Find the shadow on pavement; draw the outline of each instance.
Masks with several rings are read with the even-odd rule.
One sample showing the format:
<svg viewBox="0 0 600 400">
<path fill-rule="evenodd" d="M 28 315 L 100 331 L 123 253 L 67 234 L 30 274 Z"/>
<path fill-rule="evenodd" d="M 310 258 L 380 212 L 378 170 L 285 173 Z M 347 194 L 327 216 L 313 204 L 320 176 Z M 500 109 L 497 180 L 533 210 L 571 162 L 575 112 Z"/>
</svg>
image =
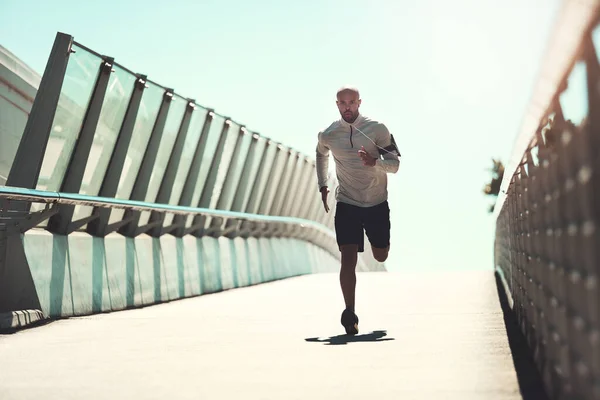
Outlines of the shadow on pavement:
<svg viewBox="0 0 600 400">
<path fill-rule="evenodd" d="M 396 339 L 391 338 L 384 338 L 388 335 L 386 331 L 374 331 L 367 334 L 352 335 L 342 334 L 344 335 L 333 336 L 325 339 L 317 337 L 313 338 L 306 338 L 305 341 L 310 342 L 324 343 L 328 345 L 345 345 L 349 343 L 358 342 L 380 342 L 394 340 Z"/>
<path fill-rule="evenodd" d="M 48 325 L 56 321 L 53 319 L 47 318 L 34 322 L 30 323 L 25 326 L 6 328 L 0 328 L 0 337 L 7 335 L 12 335 L 29 330 L 33 330 L 40 327 Z"/>
<path fill-rule="evenodd" d="M 499 274 L 496 271 L 495 275 L 498 293 L 501 306 L 504 316 L 504 320 L 514 365 L 521 393 L 523 400 L 549 400 L 544 388 L 543 382 L 535 364 L 525 337 L 521 331 L 514 312 L 510 307 L 506 293 Z"/>
</svg>

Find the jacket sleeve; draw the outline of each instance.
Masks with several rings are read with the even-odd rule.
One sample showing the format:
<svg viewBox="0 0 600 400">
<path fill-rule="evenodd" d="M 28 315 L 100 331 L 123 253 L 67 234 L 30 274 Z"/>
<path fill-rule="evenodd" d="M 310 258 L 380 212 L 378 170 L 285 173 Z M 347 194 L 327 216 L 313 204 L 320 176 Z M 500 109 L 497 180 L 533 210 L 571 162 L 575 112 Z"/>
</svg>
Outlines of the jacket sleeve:
<svg viewBox="0 0 600 400">
<path fill-rule="evenodd" d="M 380 147 L 379 152 L 382 158 L 377 158 L 375 166 L 382 169 L 387 173 L 395 173 L 398 171 L 400 162 L 400 153 L 397 147 L 394 139 L 387 128 L 384 124 L 380 124 L 376 137 L 377 145 Z"/>
<path fill-rule="evenodd" d="M 330 150 L 324 142 L 322 132 L 318 133 L 318 141 L 316 149 L 316 169 L 318 185 L 319 191 L 322 187 L 327 186 L 328 174 L 329 160 L 329 156 Z"/>
</svg>

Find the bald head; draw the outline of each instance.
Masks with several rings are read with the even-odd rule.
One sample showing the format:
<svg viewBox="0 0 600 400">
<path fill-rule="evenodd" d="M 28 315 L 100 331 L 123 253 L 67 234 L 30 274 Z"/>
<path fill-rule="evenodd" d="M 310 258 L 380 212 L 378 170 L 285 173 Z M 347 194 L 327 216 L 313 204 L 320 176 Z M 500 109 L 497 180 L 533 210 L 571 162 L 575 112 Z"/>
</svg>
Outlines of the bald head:
<svg viewBox="0 0 600 400">
<path fill-rule="evenodd" d="M 350 87 L 346 86 L 339 89 L 337 93 L 337 99 L 336 103 L 338 107 L 340 114 L 345 121 L 349 123 L 353 123 L 359 115 L 359 108 L 361 103 L 360 96 L 358 89 L 354 87 Z"/>
<path fill-rule="evenodd" d="M 360 95 L 359 90 L 355 87 L 349 86 L 345 86 L 340 88 L 337 92 L 336 96 L 339 101 L 341 95 L 348 94 L 352 95 L 359 99 L 360 99 Z"/>
</svg>

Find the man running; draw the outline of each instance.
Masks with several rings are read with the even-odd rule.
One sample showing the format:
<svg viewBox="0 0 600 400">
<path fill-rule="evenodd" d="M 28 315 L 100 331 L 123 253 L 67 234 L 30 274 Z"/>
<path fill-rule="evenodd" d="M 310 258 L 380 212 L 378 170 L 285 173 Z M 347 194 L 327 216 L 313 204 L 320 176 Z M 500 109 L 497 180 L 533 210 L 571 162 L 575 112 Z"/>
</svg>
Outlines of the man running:
<svg viewBox="0 0 600 400">
<path fill-rule="evenodd" d="M 391 226 L 387 187 L 387 173 L 396 173 L 399 167 L 399 153 L 394 139 L 384 124 L 359 114 L 361 102 L 359 92 L 356 88 L 344 87 L 337 92 L 337 105 L 342 119 L 335 121 L 326 129 L 318 134 L 318 142 L 316 150 L 316 167 L 318 183 L 325 211 L 330 212 L 326 201 L 329 191 L 327 184 L 330 151 L 335 161 L 337 177 L 335 227 L 337 241 L 341 254 L 340 284 L 346 307 L 341 316 L 341 323 L 348 334 L 358 334 L 358 318 L 355 311 L 356 266 L 359 252 L 364 252 L 364 233 L 369 240 L 374 258 L 381 263 L 388 258 Z"/>
</svg>

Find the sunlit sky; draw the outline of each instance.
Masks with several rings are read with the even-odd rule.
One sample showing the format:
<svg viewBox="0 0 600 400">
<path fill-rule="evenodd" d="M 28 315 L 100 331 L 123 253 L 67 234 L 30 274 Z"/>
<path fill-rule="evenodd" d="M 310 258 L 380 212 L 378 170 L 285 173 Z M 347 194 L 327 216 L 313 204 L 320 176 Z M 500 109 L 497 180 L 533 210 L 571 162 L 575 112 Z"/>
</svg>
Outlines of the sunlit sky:
<svg viewBox="0 0 600 400">
<path fill-rule="evenodd" d="M 247 126 L 251 129 L 313 156 L 318 132 L 339 116 L 335 104 L 335 91 L 345 83 L 359 87 L 363 101 L 361 112 L 386 124 L 396 139 L 402 154 L 401 168 L 389 181 L 392 228 L 392 249 L 387 264 L 389 270 L 460 269 L 488 269 L 493 267 L 494 220 L 486 210 L 493 200 L 481 194 L 483 186 L 490 178 L 491 157 L 508 159 L 530 96 L 560 0 L 461 0 L 281 1 L 173 0 L 169 2 L 149 0 L 91 2 L 59 0 L 48 1 L 0 0 L 0 43 L 42 74 L 57 30 L 74 36 L 75 40 L 168 87 Z"/>
</svg>

